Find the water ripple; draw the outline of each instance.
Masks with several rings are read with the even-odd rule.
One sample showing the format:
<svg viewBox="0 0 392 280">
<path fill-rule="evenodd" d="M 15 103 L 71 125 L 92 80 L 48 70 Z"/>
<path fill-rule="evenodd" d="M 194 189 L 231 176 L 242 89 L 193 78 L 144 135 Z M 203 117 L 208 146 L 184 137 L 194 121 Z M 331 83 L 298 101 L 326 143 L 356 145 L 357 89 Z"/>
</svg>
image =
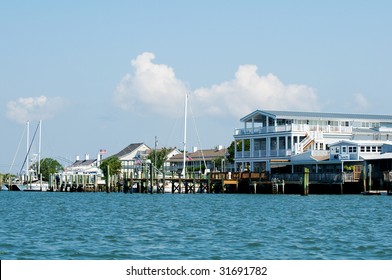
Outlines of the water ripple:
<svg viewBox="0 0 392 280">
<path fill-rule="evenodd" d="M 391 197 L 335 196 L 245 195 L 162 195 L 87 193 L 34 193 L 0 192 L 2 214 L 0 218 L 0 259 L 7 259 L 213 259 L 392 259 L 392 239 L 391 228 L 392 201 Z"/>
</svg>

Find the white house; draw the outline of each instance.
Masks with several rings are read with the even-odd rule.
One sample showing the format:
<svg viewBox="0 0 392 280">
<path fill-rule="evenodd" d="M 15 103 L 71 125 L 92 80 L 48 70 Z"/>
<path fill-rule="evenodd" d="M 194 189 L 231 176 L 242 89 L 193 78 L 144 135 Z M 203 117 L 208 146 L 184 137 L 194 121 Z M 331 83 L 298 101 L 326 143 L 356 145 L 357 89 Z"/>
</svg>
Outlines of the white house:
<svg viewBox="0 0 392 280">
<path fill-rule="evenodd" d="M 235 146 L 235 167 L 237 171 L 248 169 L 255 172 L 267 171 L 272 172 L 281 169 L 291 172 L 300 171 L 301 166 L 311 165 L 314 171 L 334 171 L 341 170 L 342 162 L 350 160 L 355 161 L 362 161 L 369 157 L 376 158 L 381 155 L 383 147 L 391 147 L 386 145 L 392 140 L 392 116 L 386 115 L 351 114 L 306 112 L 273 111 L 257 110 L 241 119 L 244 125 L 242 129 L 236 129 L 234 134 Z"/>
<path fill-rule="evenodd" d="M 121 172 L 122 174 L 126 173 L 129 174 L 132 172 L 136 172 L 140 171 L 147 158 L 150 148 L 143 143 L 132 143 L 123 149 L 119 152 L 113 155 L 113 156 L 118 158 L 121 162 L 122 167 Z"/>
</svg>

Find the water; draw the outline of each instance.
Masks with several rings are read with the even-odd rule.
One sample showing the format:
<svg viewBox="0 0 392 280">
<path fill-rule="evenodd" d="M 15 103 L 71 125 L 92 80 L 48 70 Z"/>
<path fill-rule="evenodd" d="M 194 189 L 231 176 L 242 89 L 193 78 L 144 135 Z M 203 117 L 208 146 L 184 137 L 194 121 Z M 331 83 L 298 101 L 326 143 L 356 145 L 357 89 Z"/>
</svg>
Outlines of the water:
<svg viewBox="0 0 392 280">
<path fill-rule="evenodd" d="M 0 259 L 75 259 L 80 260 L 147 259 L 283 259 L 287 260 L 320 259 L 365 259 L 370 260 L 392 259 L 392 196 L 337 195 L 335 196 L 261 195 L 213 194 L 159 194 L 77 193 L 30 193 L 1 191 L 0 196 Z"/>
</svg>

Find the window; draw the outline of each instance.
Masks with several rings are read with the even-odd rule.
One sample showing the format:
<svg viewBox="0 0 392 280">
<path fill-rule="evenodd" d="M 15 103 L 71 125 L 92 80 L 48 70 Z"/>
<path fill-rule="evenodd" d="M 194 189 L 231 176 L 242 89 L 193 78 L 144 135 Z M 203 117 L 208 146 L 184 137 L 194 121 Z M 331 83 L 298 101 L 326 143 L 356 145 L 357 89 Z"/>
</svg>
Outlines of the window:
<svg viewBox="0 0 392 280">
<path fill-rule="evenodd" d="M 370 146 L 366 146 L 366 152 L 370 152 L 371 151 L 371 147 Z"/>
<path fill-rule="evenodd" d="M 344 146 L 342 148 L 342 153 L 347 153 L 347 148 L 348 147 Z"/>
<path fill-rule="evenodd" d="M 361 152 L 365 152 L 365 147 L 363 146 L 361 146 L 360 149 Z"/>
<path fill-rule="evenodd" d="M 372 152 L 376 152 L 377 151 L 377 147 L 376 146 L 372 146 Z"/>
<path fill-rule="evenodd" d="M 380 146 L 378 146 L 377 149 L 378 152 L 382 152 L 382 147 Z"/>
<path fill-rule="evenodd" d="M 349 146 L 349 153 L 356 153 L 357 151 L 357 147 L 353 146 Z"/>
</svg>

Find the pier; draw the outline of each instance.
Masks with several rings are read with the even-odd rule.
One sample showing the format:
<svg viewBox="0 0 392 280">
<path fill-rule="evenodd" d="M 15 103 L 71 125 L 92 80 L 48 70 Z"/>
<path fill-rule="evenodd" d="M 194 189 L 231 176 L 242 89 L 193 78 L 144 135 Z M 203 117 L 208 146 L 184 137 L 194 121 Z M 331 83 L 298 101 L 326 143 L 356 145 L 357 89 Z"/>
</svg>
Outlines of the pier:
<svg viewBox="0 0 392 280">
<path fill-rule="evenodd" d="M 141 173 L 132 175 L 132 173 L 110 176 L 104 180 L 96 174 L 51 174 L 47 191 L 60 192 L 110 192 L 163 194 L 167 193 L 178 194 L 189 194 L 232 193 L 255 194 L 297 194 L 301 195 L 318 194 L 350 194 L 373 193 L 392 193 L 392 171 L 375 174 L 367 174 L 363 172 L 359 174 L 351 173 L 311 173 L 305 168 L 303 173 L 279 173 L 271 174 L 267 172 L 212 172 L 205 175 L 198 173 L 190 173 L 184 178 L 179 173 L 163 174 Z"/>
</svg>

